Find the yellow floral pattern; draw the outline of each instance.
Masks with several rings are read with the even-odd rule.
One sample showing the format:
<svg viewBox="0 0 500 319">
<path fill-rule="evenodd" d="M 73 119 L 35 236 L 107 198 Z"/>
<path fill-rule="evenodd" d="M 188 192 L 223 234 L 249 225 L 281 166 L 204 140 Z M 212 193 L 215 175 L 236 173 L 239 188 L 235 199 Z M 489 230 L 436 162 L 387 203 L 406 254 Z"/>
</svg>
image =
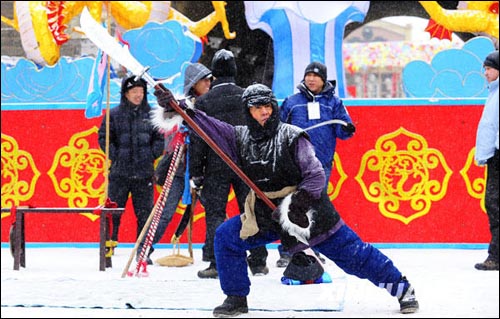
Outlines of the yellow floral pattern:
<svg viewBox="0 0 500 319">
<path fill-rule="evenodd" d="M 377 140 L 375 149 L 365 153 L 362 159 L 359 172 L 355 178 L 360 185 L 367 200 L 378 204 L 380 211 L 384 217 L 398 220 L 405 224 L 409 224 L 413 220 L 427 214 L 430 210 L 433 201 L 438 201 L 443 198 L 447 190 L 449 178 L 452 174 L 441 152 L 437 150 L 429 148 L 425 139 L 420 135 L 412 133 L 401 127 L 394 132 L 382 136 Z M 410 206 L 406 209 L 402 205 Z M 406 215 L 404 211 L 410 211 Z"/>
<path fill-rule="evenodd" d="M 40 175 L 31 154 L 26 151 L 20 150 L 16 140 L 12 137 L 2 133 L 1 136 L 1 157 L 2 163 L 1 172 L 2 176 L 1 193 L 1 206 L 6 207 L 19 206 L 21 201 L 28 201 L 34 195 L 36 183 Z M 2 213 L 2 219 L 11 213 Z"/>
<path fill-rule="evenodd" d="M 105 185 L 102 181 L 105 163 L 105 154 L 99 149 L 91 148 L 88 139 L 91 134 L 97 134 L 98 128 L 94 127 L 86 131 L 74 134 L 70 140 L 68 145 L 59 149 L 56 153 L 51 168 L 47 173 L 51 179 L 55 190 L 58 195 L 63 198 L 67 198 L 68 207 L 87 207 L 89 204 L 89 199 L 99 199 L 99 203 L 104 203 Z M 83 214 L 95 221 L 99 216 L 92 214 Z"/>
<path fill-rule="evenodd" d="M 335 181 L 335 185 L 330 182 L 332 181 L 329 181 L 327 189 L 327 193 L 329 197 L 330 200 L 332 201 L 338 197 L 340 190 L 342 187 L 343 182 L 347 179 L 347 175 L 343 169 L 342 164 L 340 160 L 340 158 L 337 153 L 335 153 L 332 168 L 332 175 L 335 171 L 338 175 L 338 180 Z"/>
<path fill-rule="evenodd" d="M 480 200 L 480 207 L 486 214 L 484 192 L 485 194 L 486 184 L 487 170 L 484 170 L 484 177 L 478 178 L 469 177 L 471 168 L 472 170 L 474 163 L 475 146 L 470 151 L 467 157 L 467 161 L 466 161 L 465 165 L 460 172 L 466 184 L 468 194 L 472 197 Z"/>
</svg>

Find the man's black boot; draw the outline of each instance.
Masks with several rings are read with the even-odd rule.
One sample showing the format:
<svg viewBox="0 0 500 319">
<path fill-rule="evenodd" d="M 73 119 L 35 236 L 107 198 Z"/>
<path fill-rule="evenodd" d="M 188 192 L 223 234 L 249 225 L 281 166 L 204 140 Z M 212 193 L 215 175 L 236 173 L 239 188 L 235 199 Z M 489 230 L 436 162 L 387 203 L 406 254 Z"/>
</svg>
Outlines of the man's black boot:
<svg viewBox="0 0 500 319">
<path fill-rule="evenodd" d="M 203 279 L 210 278 L 214 279 L 218 278 L 218 272 L 215 263 L 211 262 L 208 268 L 198 271 L 198 277 Z"/>
<path fill-rule="evenodd" d="M 222 305 L 218 306 L 219 307 L 214 308 L 213 313 L 214 317 L 230 317 L 239 315 L 244 313 L 248 313 L 247 299 L 246 296 L 227 296 Z"/>
</svg>

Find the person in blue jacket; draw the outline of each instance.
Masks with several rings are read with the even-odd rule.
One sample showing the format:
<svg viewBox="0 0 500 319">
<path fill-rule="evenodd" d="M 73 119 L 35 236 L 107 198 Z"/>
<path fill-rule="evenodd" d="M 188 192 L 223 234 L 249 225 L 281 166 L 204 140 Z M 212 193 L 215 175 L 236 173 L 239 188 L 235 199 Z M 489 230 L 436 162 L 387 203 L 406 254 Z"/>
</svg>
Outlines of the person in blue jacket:
<svg viewBox="0 0 500 319">
<path fill-rule="evenodd" d="M 480 165 L 486 165 L 487 169 L 485 197 L 485 206 L 488 218 L 491 236 L 491 240 L 488 249 L 488 256 L 484 262 L 475 264 L 475 268 L 479 270 L 499 270 L 499 169 L 499 51 L 497 50 L 487 56 L 483 64 L 485 69 L 484 73 L 489 84 L 489 92 L 477 130 L 476 141 L 475 160 Z"/>
<path fill-rule="evenodd" d="M 347 273 L 368 280 L 378 287 L 385 289 L 398 300 L 401 313 L 413 313 L 419 309 L 414 288 L 390 259 L 374 246 L 365 242 L 344 222 L 324 191 L 325 173 L 306 132 L 301 128 L 280 121 L 277 99 L 271 89 L 261 84 L 253 84 L 244 90 L 242 100 L 248 124 L 234 126 L 216 119 L 199 110 L 184 107 L 184 111 L 194 122 L 199 130 L 205 132 L 213 141 L 274 204 L 276 209 L 267 203 L 252 189 L 247 197 L 244 214 L 227 219 L 217 228 L 214 245 L 220 285 L 222 290 L 227 297 L 223 304 L 213 309 L 214 317 L 225 317 L 248 313 L 247 297 L 251 291 L 247 263 L 247 250 L 271 243 L 286 236 L 293 237 L 300 242 L 291 251 L 301 251 L 309 247 L 316 249 Z M 162 88 L 154 91 L 158 102 L 165 110 L 163 118 L 178 116 L 170 105 L 175 99 L 169 90 Z"/>
<path fill-rule="evenodd" d="M 322 165 L 326 175 L 325 192 L 327 189 L 330 177 L 336 148 L 337 138 L 344 140 L 351 138 L 355 132 L 355 127 L 352 123 L 351 118 L 341 99 L 335 95 L 335 89 L 334 82 L 327 81 L 327 66 L 319 62 L 313 61 L 305 68 L 303 80 L 297 86 L 298 92 L 286 98 L 283 102 L 280 108 L 280 115 L 281 121 L 297 126 L 306 130 L 314 147 L 315 152 Z M 292 257 L 283 245 L 279 245 L 278 249 L 280 256 L 277 262 L 277 267 L 286 267 Z M 332 121 L 339 120 L 346 124 L 343 125 Z"/>
<path fill-rule="evenodd" d="M 351 118 L 341 99 L 335 95 L 335 89 L 334 82 L 327 81 L 327 66 L 319 62 L 314 61 L 305 68 L 304 75 L 304 79 L 297 86 L 298 92 L 286 98 L 283 102 L 280 108 L 280 118 L 282 122 L 288 123 L 297 126 L 306 130 L 314 147 L 315 152 L 325 171 L 326 181 L 325 189 L 327 188 L 331 172 L 336 147 L 337 139 L 346 140 L 352 137 L 355 132 L 355 127 L 352 123 Z M 346 123 L 346 125 L 341 125 L 330 122 L 333 120 L 340 120 Z"/>
</svg>

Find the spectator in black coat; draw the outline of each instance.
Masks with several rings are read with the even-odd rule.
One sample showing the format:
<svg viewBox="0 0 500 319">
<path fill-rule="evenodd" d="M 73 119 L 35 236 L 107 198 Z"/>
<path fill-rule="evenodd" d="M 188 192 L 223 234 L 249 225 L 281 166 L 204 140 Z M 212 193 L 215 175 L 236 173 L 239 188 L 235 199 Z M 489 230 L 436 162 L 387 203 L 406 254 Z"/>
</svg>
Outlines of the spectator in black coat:
<svg viewBox="0 0 500 319">
<path fill-rule="evenodd" d="M 137 228 L 136 239 L 142 230 L 152 210 L 154 203 L 154 185 L 153 180 L 155 160 L 162 155 L 164 146 L 164 139 L 162 134 L 152 126 L 150 118 L 151 107 L 147 100 L 147 83 L 142 79 L 136 79 L 134 75 L 122 81 L 120 105 L 110 110 L 109 119 L 109 150 L 108 155 L 111 162 L 108 179 L 108 196 L 110 200 L 117 203 L 119 207 L 125 207 L 130 194 L 131 196 L 135 215 L 137 219 Z M 118 238 L 121 215 L 112 215 L 112 230 L 111 239 L 107 244 L 110 248 L 110 255 L 118 244 Z M 98 141 L 102 150 L 106 152 L 106 117 L 104 117 L 98 132 Z"/>
</svg>

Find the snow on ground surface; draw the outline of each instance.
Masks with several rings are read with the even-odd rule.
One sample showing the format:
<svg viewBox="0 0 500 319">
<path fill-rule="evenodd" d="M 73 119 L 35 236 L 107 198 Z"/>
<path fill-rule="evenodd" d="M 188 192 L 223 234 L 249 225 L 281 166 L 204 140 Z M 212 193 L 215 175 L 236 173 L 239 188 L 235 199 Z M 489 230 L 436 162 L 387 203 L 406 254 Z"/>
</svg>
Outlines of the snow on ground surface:
<svg viewBox="0 0 500 319">
<path fill-rule="evenodd" d="M 196 272 L 207 267 L 208 263 L 201 261 L 201 245 L 194 245 L 194 263 L 184 267 L 166 267 L 155 264 L 147 267 L 148 277 L 121 277 L 132 250 L 133 244 L 120 245 L 112 259 L 112 267 L 100 272 L 97 245 L 80 245 L 68 243 L 61 245 L 46 244 L 26 245 L 26 267 L 13 271 L 13 258 L 7 244 L 2 243 L 1 256 L 1 318 L 211 318 L 213 308 L 221 304 L 225 298 L 216 279 L 199 279 Z M 408 278 L 415 288 L 420 307 L 419 313 L 406 315 L 400 314 L 398 300 L 368 281 L 346 274 L 330 261 L 323 266 L 333 279 L 333 283 L 295 286 L 282 285 L 280 279 L 284 269 L 275 267 L 278 253 L 275 244 L 269 246 L 268 265 L 271 271 L 267 276 L 251 277 L 252 285 L 248 299 L 249 313 L 239 317 L 244 318 L 268 317 L 273 318 L 442 318 L 450 317 L 469 318 L 499 318 L 499 271 L 475 271 L 474 264 L 484 260 L 487 255 L 486 249 L 434 248 L 380 248 Z M 157 248 L 152 256 L 153 260 L 172 254 L 171 246 L 164 244 Z M 187 246 L 181 246 L 181 254 L 188 255 Z M 134 259 L 131 265 L 132 271 L 136 264 Z"/>
</svg>

